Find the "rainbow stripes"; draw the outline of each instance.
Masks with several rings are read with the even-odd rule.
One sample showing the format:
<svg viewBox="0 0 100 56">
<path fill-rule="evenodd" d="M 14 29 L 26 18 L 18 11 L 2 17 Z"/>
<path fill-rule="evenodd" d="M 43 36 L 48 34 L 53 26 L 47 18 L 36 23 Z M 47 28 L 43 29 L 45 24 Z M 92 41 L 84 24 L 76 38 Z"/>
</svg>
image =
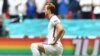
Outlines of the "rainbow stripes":
<svg viewBox="0 0 100 56">
<path fill-rule="evenodd" d="M 30 47 L 31 43 L 38 42 L 42 42 L 44 40 L 40 38 L 30 39 L 26 38 L 22 39 L 16 39 L 4 38 L 0 38 L 0 54 L 31 54 L 31 52 Z"/>
<path fill-rule="evenodd" d="M 31 39 L 27 38 L 21 39 L 16 39 L 4 38 L 0 38 L 0 54 L 31 54 L 30 46 L 32 44 L 30 43 L 41 42 L 45 40 L 42 38 L 37 38 Z M 75 51 L 75 45 L 71 42 L 73 42 L 73 39 L 64 39 L 63 38 L 62 43 L 64 47 L 64 54 L 69 55 L 74 55 Z M 94 43 L 94 39 L 89 39 L 89 44 L 87 53 L 88 52 L 90 55 L 92 52 Z M 99 52 L 100 54 L 100 51 Z"/>
</svg>

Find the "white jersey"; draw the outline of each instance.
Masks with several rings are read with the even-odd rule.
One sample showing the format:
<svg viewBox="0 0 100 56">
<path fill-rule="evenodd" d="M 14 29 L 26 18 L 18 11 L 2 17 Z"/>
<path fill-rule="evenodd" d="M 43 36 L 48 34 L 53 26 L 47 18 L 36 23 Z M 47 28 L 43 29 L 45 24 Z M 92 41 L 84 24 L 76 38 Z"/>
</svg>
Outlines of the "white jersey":
<svg viewBox="0 0 100 56">
<path fill-rule="evenodd" d="M 60 21 L 56 15 L 55 15 L 51 17 L 50 20 L 48 27 L 48 37 L 47 35 L 48 40 L 48 44 L 52 43 L 52 41 L 56 38 L 57 34 L 57 32 L 56 27 L 55 29 L 56 24 L 60 23 Z M 60 42 L 59 39 L 58 42 Z"/>
<path fill-rule="evenodd" d="M 48 55 L 53 56 L 62 56 L 63 52 L 63 47 L 59 39 L 57 42 L 57 44 L 53 45 L 51 45 L 51 44 L 54 39 L 55 36 L 56 38 L 57 33 L 57 29 L 56 31 L 55 27 L 59 22 L 60 24 L 60 21 L 57 16 L 56 17 L 55 15 L 51 17 L 50 20 L 48 27 L 48 34 L 47 39 L 48 37 L 48 43 L 46 42 L 43 43 L 43 47 L 45 51 L 45 53 L 43 53 L 43 56 L 50 56 Z M 37 52 L 33 50 L 36 49 L 32 47 L 34 47 L 34 43 L 32 43 L 31 46 L 32 53 L 34 54 L 34 52 Z M 37 44 L 36 43 L 36 45 L 37 45 Z M 34 55 L 33 54 L 33 56 L 34 56 Z M 35 56 L 36 56 L 36 55 L 35 54 Z"/>
</svg>

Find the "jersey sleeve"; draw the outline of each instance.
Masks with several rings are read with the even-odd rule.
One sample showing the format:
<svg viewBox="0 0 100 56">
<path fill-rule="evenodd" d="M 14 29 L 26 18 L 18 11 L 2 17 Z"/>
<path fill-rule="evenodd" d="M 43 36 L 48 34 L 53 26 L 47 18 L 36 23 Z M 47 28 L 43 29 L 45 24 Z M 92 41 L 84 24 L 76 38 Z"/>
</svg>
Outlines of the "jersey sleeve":
<svg viewBox="0 0 100 56">
<path fill-rule="evenodd" d="M 52 25 L 55 26 L 55 25 L 60 23 L 60 19 L 59 21 L 58 17 L 54 16 L 51 20 Z"/>
</svg>

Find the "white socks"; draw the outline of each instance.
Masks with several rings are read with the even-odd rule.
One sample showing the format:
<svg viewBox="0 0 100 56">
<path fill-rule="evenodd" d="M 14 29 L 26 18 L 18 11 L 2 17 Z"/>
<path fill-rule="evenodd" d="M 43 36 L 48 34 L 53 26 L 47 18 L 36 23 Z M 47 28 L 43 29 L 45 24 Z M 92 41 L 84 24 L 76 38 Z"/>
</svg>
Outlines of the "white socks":
<svg viewBox="0 0 100 56">
<path fill-rule="evenodd" d="M 37 44 L 33 44 L 35 43 L 31 44 L 31 48 L 33 56 L 40 56 L 40 52 L 39 52 Z"/>
</svg>

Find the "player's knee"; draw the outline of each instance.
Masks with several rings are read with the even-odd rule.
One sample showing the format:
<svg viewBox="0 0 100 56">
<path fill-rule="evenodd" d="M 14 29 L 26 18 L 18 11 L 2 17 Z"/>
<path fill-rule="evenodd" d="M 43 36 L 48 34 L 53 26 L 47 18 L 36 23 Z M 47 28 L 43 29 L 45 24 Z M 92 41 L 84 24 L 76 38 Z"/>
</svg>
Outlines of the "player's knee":
<svg viewBox="0 0 100 56">
<path fill-rule="evenodd" d="M 32 43 L 30 47 L 32 48 L 30 49 L 37 48 L 38 48 L 38 45 L 36 43 Z"/>
<path fill-rule="evenodd" d="M 45 52 L 44 48 L 42 44 L 40 44 L 39 46 L 38 44 L 39 50 L 39 51 L 45 53 Z"/>
</svg>

